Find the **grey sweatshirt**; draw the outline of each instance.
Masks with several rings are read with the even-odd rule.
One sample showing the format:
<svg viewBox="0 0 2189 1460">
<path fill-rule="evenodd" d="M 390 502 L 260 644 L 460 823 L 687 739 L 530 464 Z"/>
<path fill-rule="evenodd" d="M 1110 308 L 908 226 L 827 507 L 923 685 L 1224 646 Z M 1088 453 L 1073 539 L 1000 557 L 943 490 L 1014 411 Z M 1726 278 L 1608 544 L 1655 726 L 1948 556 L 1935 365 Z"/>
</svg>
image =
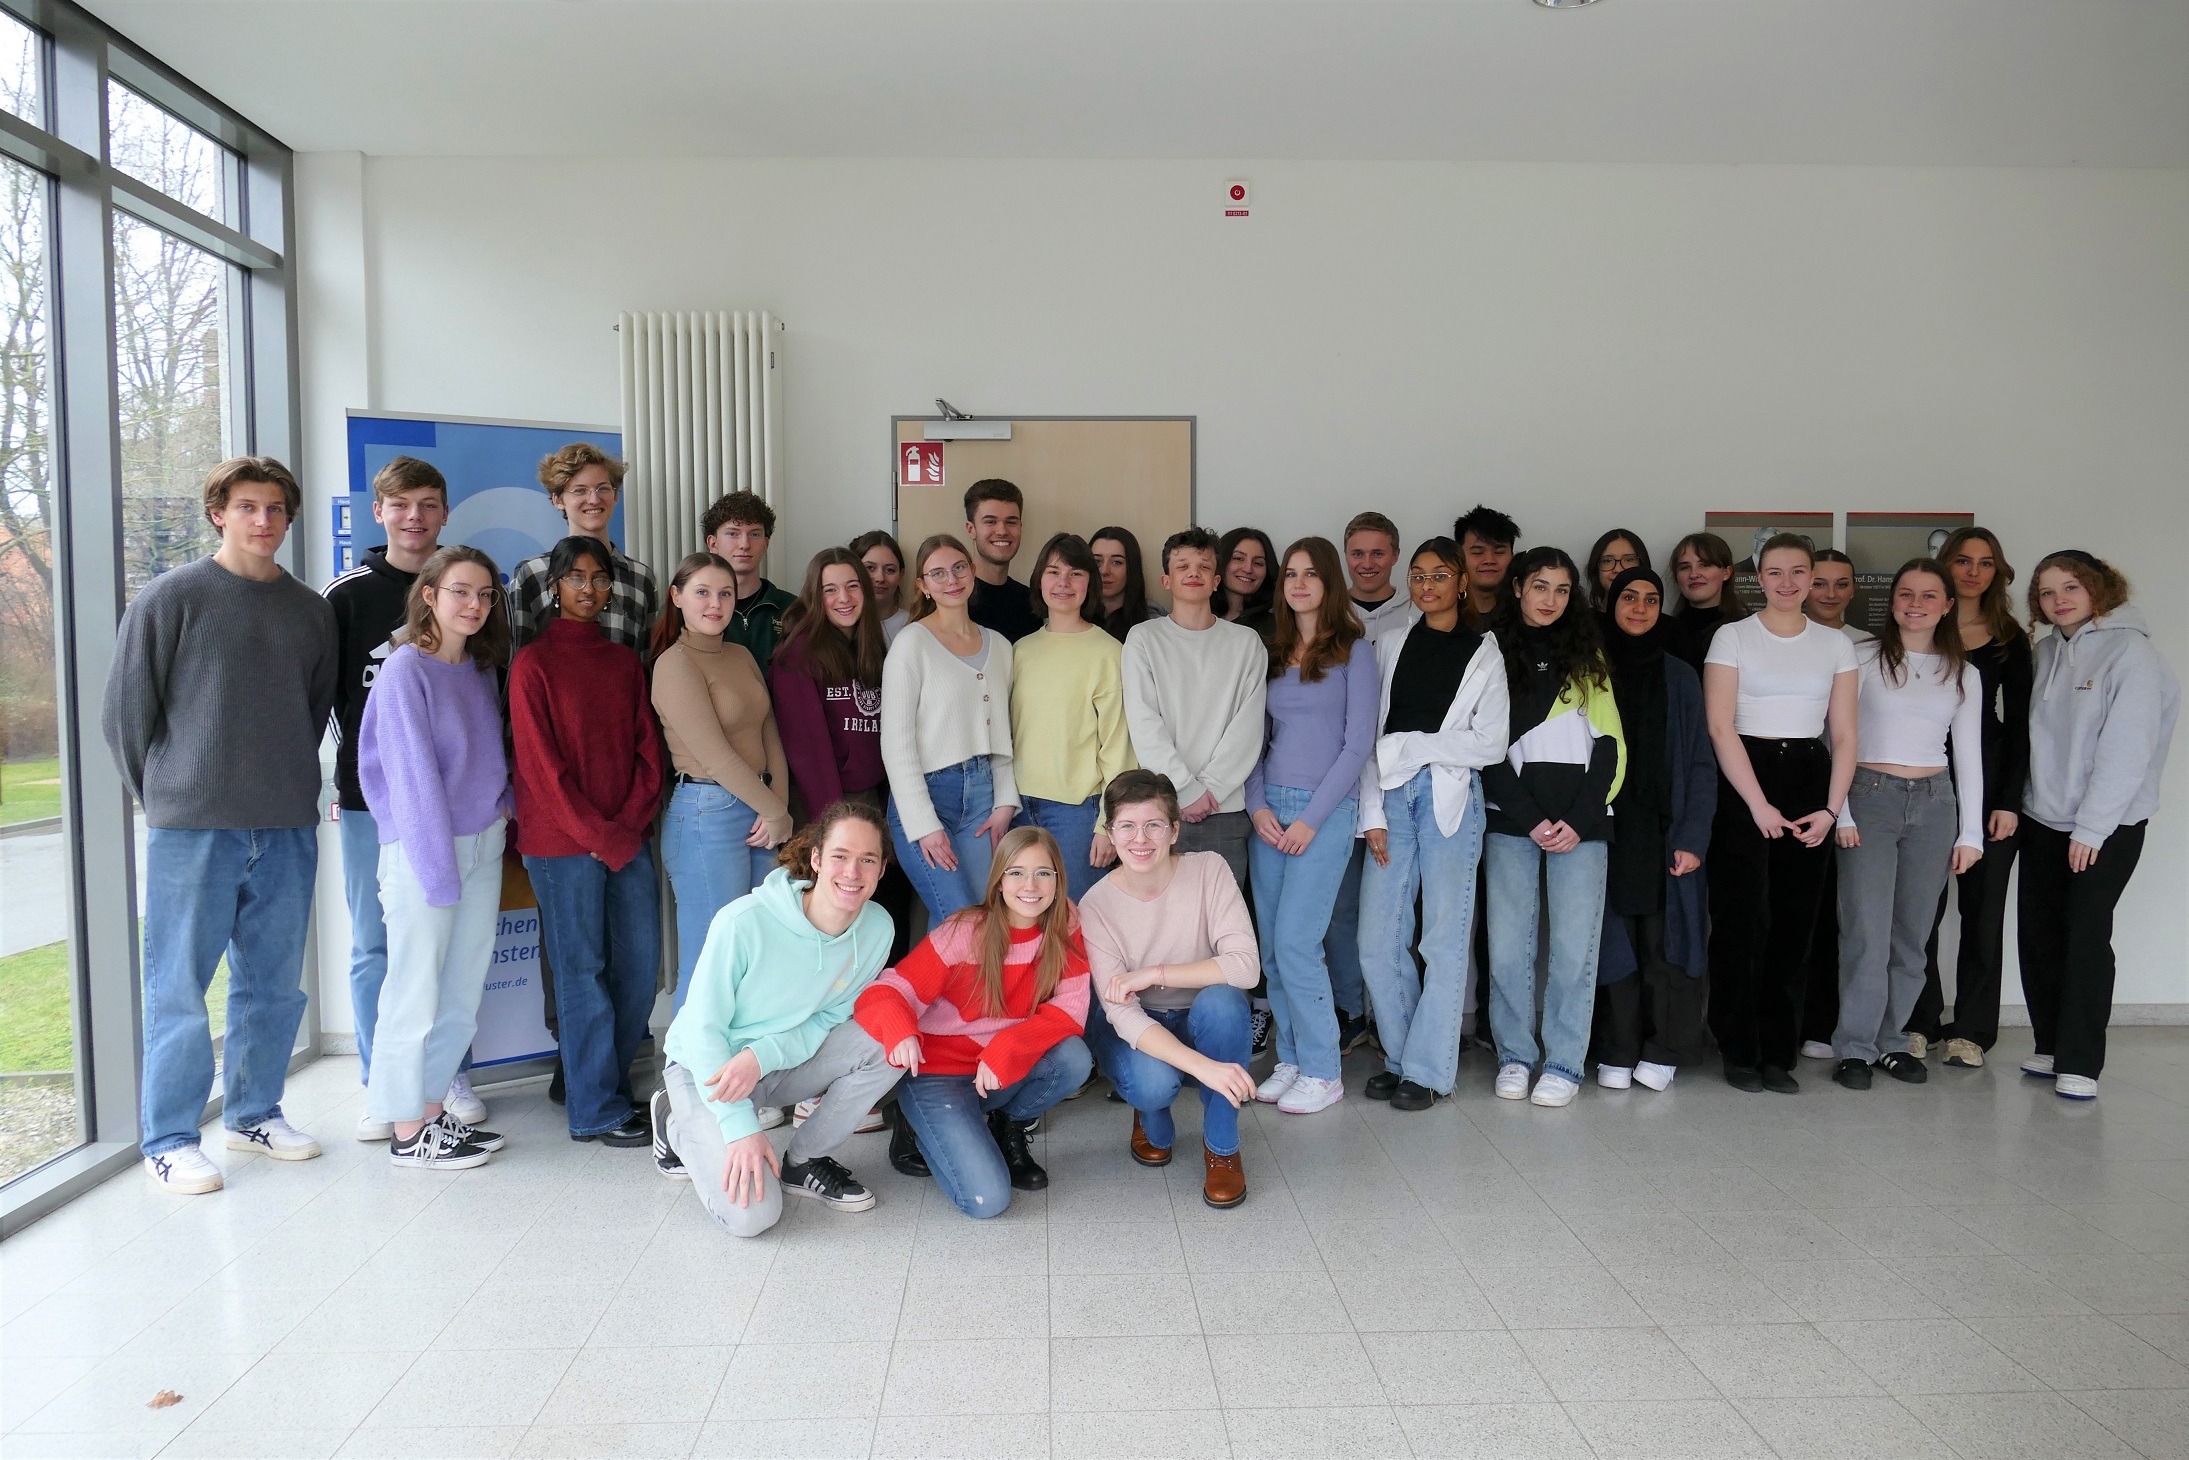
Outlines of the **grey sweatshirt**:
<svg viewBox="0 0 2189 1460">
<path fill-rule="evenodd" d="M 142 591 L 123 616 L 104 702 L 101 727 L 125 782 L 144 808 L 149 826 L 165 829 L 308 828 L 316 823 L 321 779 L 317 750 L 334 700 L 337 674 L 336 621 L 328 601 L 286 573 L 267 583 L 234 575 L 209 557 L 162 574 Z"/>
<path fill-rule="evenodd" d="M 2114 829 L 2146 820 L 2158 807 L 2161 779 L 2180 705 L 2179 681 L 2151 643 L 2141 611 L 2126 604 L 2065 638 L 2056 630 L 2037 642 L 2030 722 L 2030 768 L 2023 813 L 2088 845 L 2101 848 Z"/>
</svg>

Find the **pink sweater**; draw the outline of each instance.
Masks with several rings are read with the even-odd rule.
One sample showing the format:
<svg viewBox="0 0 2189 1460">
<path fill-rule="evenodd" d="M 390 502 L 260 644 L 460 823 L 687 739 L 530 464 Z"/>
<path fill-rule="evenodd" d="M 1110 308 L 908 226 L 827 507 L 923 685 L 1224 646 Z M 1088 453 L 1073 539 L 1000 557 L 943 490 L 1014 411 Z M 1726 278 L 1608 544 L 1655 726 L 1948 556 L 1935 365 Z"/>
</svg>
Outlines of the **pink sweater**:
<svg viewBox="0 0 2189 1460">
<path fill-rule="evenodd" d="M 1117 1035 L 1132 1047 L 1154 1023 L 1146 1009 L 1171 1010 L 1189 1007 L 1198 989 L 1152 988 L 1119 1004 L 1103 995 L 1111 975 L 1161 964 L 1186 964 L 1213 958 L 1220 960 L 1227 985 L 1252 989 L 1262 972 L 1252 918 L 1222 855 L 1210 851 L 1178 855 L 1175 873 L 1161 896 L 1148 903 L 1133 897 L 1114 874 L 1096 883 L 1080 903 L 1082 931 L 1103 1011 Z"/>
</svg>

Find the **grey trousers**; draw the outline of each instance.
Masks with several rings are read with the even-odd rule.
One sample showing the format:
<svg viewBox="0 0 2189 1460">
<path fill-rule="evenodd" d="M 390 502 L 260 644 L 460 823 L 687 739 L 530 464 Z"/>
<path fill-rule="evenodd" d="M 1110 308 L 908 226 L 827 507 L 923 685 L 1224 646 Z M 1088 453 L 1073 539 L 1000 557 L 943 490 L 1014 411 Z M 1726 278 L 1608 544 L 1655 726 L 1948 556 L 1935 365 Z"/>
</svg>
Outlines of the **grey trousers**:
<svg viewBox="0 0 2189 1460">
<path fill-rule="evenodd" d="M 1840 1014 L 1833 1040 L 1835 1057 L 1875 1062 L 1883 1053 L 1904 1052 L 1910 1047 L 1903 1030 L 1925 985 L 1929 929 L 1949 873 L 1958 830 L 1957 802 L 1950 770 L 1913 780 L 1858 766 L 1848 801 L 1861 844 L 1855 848 L 1837 848 Z"/>
<path fill-rule="evenodd" d="M 801 1065 L 762 1076 L 751 1098 L 755 1104 L 788 1107 L 817 1096 L 821 1101 L 809 1119 L 795 1129 L 783 1157 L 786 1164 L 829 1155 L 843 1145 L 869 1110 L 894 1087 L 904 1071 L 887 1063 L 882 1047 L 853 1020 L 833 1028 L 813 1056 Z M 723 1187 L 728 1145 L 697 1081 L 714 1071 L 694 1072 L 672 1062 L 664 1068 L 663 1082 L 672 1106 L 668 1141 L 691 1175 L 693 1189 L 714 1221 L 733 1236 L 748 1237 L 767 1231 L 781 1219 L 782 1205 L 780 1182 L 768 1179 L 762 1199 L 745 1208 L 733 1203 Z"/>
</svg>

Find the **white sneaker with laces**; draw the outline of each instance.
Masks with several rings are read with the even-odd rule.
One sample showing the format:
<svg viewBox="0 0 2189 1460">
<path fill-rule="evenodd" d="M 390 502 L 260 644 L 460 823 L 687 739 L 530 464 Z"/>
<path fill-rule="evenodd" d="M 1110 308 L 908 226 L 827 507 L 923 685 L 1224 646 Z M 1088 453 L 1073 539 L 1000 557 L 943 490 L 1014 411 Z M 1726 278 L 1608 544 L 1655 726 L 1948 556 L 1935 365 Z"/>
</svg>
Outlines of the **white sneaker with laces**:
<svg viewBox="0 0 2189 1460">
<path fill-rule="evenodd" d="M 220 1190 L 224 1184 L 224 1176 L 196 1144 L 173 1150 L 159 1156 L 145 1156 L 142 1167 L 155 1184 L 166 1190 L 180 1194 L 203 1194 Z"/>
<path fill-rule="evenodd" d="M 1279 1111 L 1288 1114 L 1312 1114 L 1326 1109 L 1344 1099 L 1345 1092 L 1342 1080 L 1308 1077 L 1303 1074 L 1297 1078 L 1276 1103 Z"/>
<path fill-rule="evenodd" d="M 800 1101 L 793 1107 L 791 1122 L 794 1127 L 802 1126 L 813 1114 L 820 1104 L 819 1096 Z"/>
<path fill-rule="evenodd" d="M 784 1125 L 789 1118 L 789 1114 L 781 1107 L 754 1105 L 754 1111 L 759 1130 L 767 1131 Z"/>
<path fill-rule="evenodd" d="M 2080 1101 L 2090 1101 L 2096 1099 L 2098 1092 L 2098 1082 L 2097 1078 L 2058 1073 L 2055 1077 L 2055 1093 L 2064 1098 Z"/>
<path fill-rule="evenodd" d="M 1635 1071 L 1630 1067 L 1616 1067 L 1599 1064 L 1597 1072 L 1597 1081 L 1601 1088 L 1613 1090 L 1625 1090 L 1631 1088 Z"/>
<path fill-rule="evenodd" d="M 1517 1101 L 1529 1098 L 1529 1070 L 1527 1066 L 1515 1063 L 1502 1065 L 1495 1081 L 1495 1093 L 1498 1098 Z"/>
<path fill-rule="evenodd" d="M 442 1103 L 444 1111 L 453 1116 L 463 1125 L 477 1127 L 483 1124 L 487 1117 L 487 1107 L 474 1091 L 465 1072 L 459 1071 L 453 1079 Z"/>
<path fill-rule="evenodd" d="M 1538 1079 L 1530 1099 L 1531 1103 L 1539 1107 L 1558 1108 L 1571 1104 L 1577 1096 L 1579 1088 L 1578 1083 L 1562 1075 L 1546 1071 Z"/>
<path fill-rule="evenodd" d="M 1832 1045 L 1826 1042 L 1814 1040 L 1805 1040 L 1800 1044 L 1799 1055 L 1804 1058 L 1820 1060 L 1830 1060 L 1834 1058 L 1834 1051 Z"/>
<path fill-rule="evenodd" d="M 2054 1076 L 2054 1055 L 2035 1054 L 2021 1062 L 2020 1069 L 2023 1074 L 2036 1077 L 2050 1078 Z"/>
<path fill-rule="evenodd" d="M 375 1143 L 392 1139 L 394 1133 L 392 1122 L 378 1120 L 368 1114 L 361 1114 L 357 1122 L 354 1133 L 356 1139 L 362 1142 Z"/>
<path fill-rule="evenodd" d="M 316 1158 L 323 1153 L 315 1138 L 293 1128 L 284 1117 L 276 1115 L 250 1127 L 226 1130 L 226 1145 L 230 1150 L 259 1152 L 277 1160 L 299 1161 Z"/>
<path fill-rule="evenodd" d="M 1279 1103 L 1284 1095 L 1302 1076 L 1298 1066 L 1287 1063 L 1279 1063 L 1270 1076 L 1256 1088 L 1254 1099 L 1261 1103 Z"/>
<path fill-rule="evenodd" d="M 1677 1073 L 1677 1067 L 1644 1061 L 1636 1066 L 1633 1073 L 1635 1082 L 1655 1091 L 1667 1090 L 1673 1083 Z"/>
</svg>

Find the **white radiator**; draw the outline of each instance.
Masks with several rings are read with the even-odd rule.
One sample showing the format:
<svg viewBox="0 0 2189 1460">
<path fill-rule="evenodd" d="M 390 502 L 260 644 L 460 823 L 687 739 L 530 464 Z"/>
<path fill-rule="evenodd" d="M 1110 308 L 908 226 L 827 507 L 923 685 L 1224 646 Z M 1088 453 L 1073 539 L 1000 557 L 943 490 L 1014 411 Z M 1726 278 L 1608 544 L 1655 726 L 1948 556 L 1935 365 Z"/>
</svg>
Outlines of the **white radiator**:
<svg viewBox="0 0 2189 1460">
<path fill-rule="evenodd" d="M 699 521 L 709 504 L 730 491 L 749 490 L 781 511 L 779 354 L 784 327 L 770 314 L 753 311 L 622 313 L 617 326 L 621 359 L 623 448 L 629 468 L 624 490 L 627 552 L 653 567 L 664 591 L 679 559 L 701 547 Z"/>
</svg>

